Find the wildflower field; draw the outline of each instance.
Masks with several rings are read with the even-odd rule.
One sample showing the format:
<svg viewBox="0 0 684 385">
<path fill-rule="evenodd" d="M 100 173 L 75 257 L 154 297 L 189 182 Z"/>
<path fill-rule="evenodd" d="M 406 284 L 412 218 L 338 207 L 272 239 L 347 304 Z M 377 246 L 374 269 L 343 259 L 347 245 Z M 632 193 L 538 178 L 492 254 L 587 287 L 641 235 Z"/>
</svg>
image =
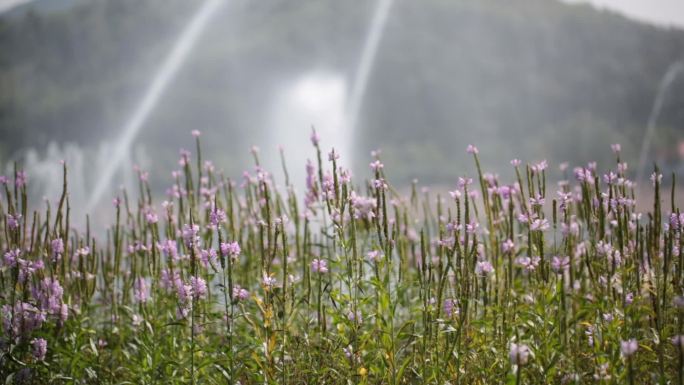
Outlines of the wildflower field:
<svg viewBox="0 0 684 385">
<path fill-rule="evenodd" d="M 193 132 L 197 144 L 193 155 L 184 150 L 165 201 L 156 204 L 145 172 L 139 171 L 140 191 L 119 192 L 112 206 L 99 208 L 115 217 L 105 236 L 74 226 L 68 192 L 68 165 L 64 165 L 64 191 L 59 202 L 29 213 L 27 198 L 31 178 L 19 169 L 1 181 L 4 196 L 0 204 L 0 303 L 2 310 L 0 377 L 8 384 L 621 384 L 684 384 L 684 254 L 684 216 L 675 205 L 675 177 L 663 177 L 656 168 L 651 178 L 654 199 L 648 212 L 638 213 L 634 186 L 617 144 L 612 147 L 617 161 L 611 165 L 589 165 L 561 171 L 562 182 L 547 184 L 547 163 L 510 162 L 518 177 L 504 181 L 480 168 L 478 148 L 468 145 L 474 165 L 466 170 L 453 170 L 453 190 L 441 196 L 415 186 L 403 197 L 385 176 L 392 168 L 373 153 L 367 181 L 338 166 L 339 153 L 327 149 L 314 131 L 310 139 L 319 156 L 306 165 L 306 180 L 302 196 L 294 193 L 301 181 L 290 181 L 284 159 L 281 181 L 260 166 L 258 151 L 254 151 L 255 169 L 236 180 L 228 179 L 201 157 L 200 132 Z"/>
</svg>

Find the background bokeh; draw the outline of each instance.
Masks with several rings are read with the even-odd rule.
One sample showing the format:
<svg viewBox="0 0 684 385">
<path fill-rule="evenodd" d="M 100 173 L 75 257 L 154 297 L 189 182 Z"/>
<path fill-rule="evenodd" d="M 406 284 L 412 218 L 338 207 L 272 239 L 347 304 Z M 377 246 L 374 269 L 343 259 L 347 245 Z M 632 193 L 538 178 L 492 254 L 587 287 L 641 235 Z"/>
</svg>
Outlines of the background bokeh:
<svg viewBox="0 0 684 385">
<path fill-rule="evenodd" d="M 205 157 L 213 160 L 217 168 L 236 179 L 251 165 L 249 147 L 256 144 L 272 166 L 277 144 L 283 144 L 295 176 L 302 175 L 311 125 L 324 132 L 323 146 L 343 148 L 342 158 L 360 174 L 366 173 L 370 150 L 380 147 L 394 183 L 407 183 L 418 177 L 423 184 L 453 185 L 456 176 L 473 170 L 464 148 L 471 142 L 479 147 L 484 164 L 506 175 L 512 157 L 532 162 L 547 158 L 555 170 L 563 160 L 573 165 L 595 160 L 607 167 L 614 162 L 609 144 L 619 143 L 634 175 L 646 128 L 665 75 L 684 57 L 684 29 L 637 20 L 585 4 L 544 0 L 396 0 L 389 10 L 353 133 L 344 124 L 345 110 L 376 6 L 376 1 L 286 0 L 225 0 L 210 20 L 141 129 L 117 173 L 111 188 L 132 181 L 136 163 L 150 172 L 150 179 L 162 194 L 176 166 L 179 147 L 195 150 L 189 131 L 201 130 Z M 53 200 L 61 188 L 58 159 L 70 163 L 75 194 L 85 198 L 97 182 L 98 173 L 111 158 L 118 137 L 177 39 L 202 2 L 182 0 L 35 0 L 0 12 L 0 158 L 8 170 L 14 160 L 26 165 L 34 189 Z M 684 77 L 676 73 L 666 87 L 648 151 L 648 163 L 658 161 L 664 171 L 684 175 L 682 161 L 684 146 Z"/>
</svg>

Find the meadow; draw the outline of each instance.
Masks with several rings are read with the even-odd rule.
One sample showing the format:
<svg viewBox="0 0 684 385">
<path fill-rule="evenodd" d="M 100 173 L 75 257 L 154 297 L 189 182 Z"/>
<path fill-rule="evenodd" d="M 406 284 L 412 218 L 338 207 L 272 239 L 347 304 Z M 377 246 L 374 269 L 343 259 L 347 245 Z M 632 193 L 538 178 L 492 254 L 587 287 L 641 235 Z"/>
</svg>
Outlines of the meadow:
<svg viewBox="0 0 684 385">
<path fill-rule="evenodd" d="M 60 200 L 31 213 L 27 196 L 31 177 L 16 167 L 14 174 L 0 179 L 5 196 L 0 202 L 0 301 L 2 322 L 0 376 L 8 384 L 517 384 L 684 384 L 684 215 L 678 210 L 674 176 L 662 176 L 656 166 L 651 177 L 653 200 L 647 213 L 637 212 L 636 186 L 620 156 L 620 145 L 613 145 L 614 165 L 549 166 L 546 161 L 532 162 L 510 161 L 517 177 L 505 181 L 481 168 L 478 148 L 461 145 L 473 158 L 472 168 L 451 170 L 453 187 L 447 194 L 437 194 L 415 183 L 405 196 L 389 182 L 392 164 L 383 164 L 380 151 L 370 155 L 367 181 L 338 166 L 340 156 L 312 132 L 310 140 L 319 155 L 306 166 L 306 182 L 289 180 L 284 153 L 282 170 L 266 170 L 260 166 L 258 149 L 253 149 L 254 168 L 237 179 L 229 179 L 201 157 L 200 132 L 194 131 L 194 152 L 182 151 L 164 202 L 154 203 L 147 172 L 139 169 L 139 191 L 110 191 L 114 204 L 97 210 L 115 213 L 106 234 L 95 234 L 88 225 L 74 227 L 69 198 L 68 165 L 64 164 L 64 190 Z M 560 183 L 546 183 L 550 173 L 563 176 Z M 273 174 L 285 176 L 276 183 Z"/>
</svg>

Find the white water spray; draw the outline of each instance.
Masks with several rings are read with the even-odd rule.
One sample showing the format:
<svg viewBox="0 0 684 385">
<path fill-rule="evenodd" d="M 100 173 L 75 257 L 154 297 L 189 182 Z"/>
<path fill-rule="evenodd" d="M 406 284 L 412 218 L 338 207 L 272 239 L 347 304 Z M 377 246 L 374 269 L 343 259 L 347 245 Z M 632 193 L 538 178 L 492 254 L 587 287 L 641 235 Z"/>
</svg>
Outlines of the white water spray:
<svg viewBox="0 0 684 385">
<path fill-rule="evenodd" d="M 304 165 L 307 159 L 315 160 L 315 153 L 311 147 L 303 145 L 313 125 L 321 137 L 324 151 L 334 148 L 341 157 L 338 164 L 345 167 L 352 166 L 352 149 L 354 133 L 369 78 L 374 64 L 390 10 L 394 0 L 378 0 L 354 76 L 350 93 L 347 92 L 347 84 L 339 74 L 317 70 L 304 75 L 283 91 L 282 96 L 275 99 L 268 141 L 270 146 L 264 156 L 269 169 L 273 170 L 279 166 L 279 158 L 267 155 L 274 151 L 275 144 L 283 145 L 289 167 L 288 173 L 295 186 L 302 186 L 304 181 Z"/>
<path fill-rule="evenodd" d="M 642 182 L 645 173 L 646 160 L 652 139 L 655 132 L 655 126 L 669 88 L 677 77 L 684 69 L 684 61 L 677 61 L 669 66 L 659 85 L 652 109 L 648 119 L 646 132 L 643 139 L 640 154 L 637 172 L 636 182 Z"/>
<path fill-rule="evenodd" d="M 208 23 L 212 15 L 217 11 L 223 0 L 206 0 L 199 8 L 174 45 L 172 50 L 166 58 L 130 119 L 124 127 L 119 139 L 115 145 L 112 153 L 112 157 L 102 171 L 88 202 L 87 212 L 91 212 L 100 201 L 111 184 L 117 170 L 121 167 L 130 151 L 131 145 L 142 127 L 146 122 L 173 78 L 189 54 L 197 39 Z"/>
<path fill-rule="evenodd" d="M 307 159 L 315 161 L 316 153 L 307 140 L 311 132 L 311 126 L 315 127 L 322 138 L 325 152 L 334 147 L 337 153 L 341 154 L 341 165 L 346 167 L 350 166 L 349 157 L 351 150 L 350 136 L 346 130 L 345 106 L 347 97 L 346 81 L 339 74 L 322 71 L 313 71 L 306 74 L 291 84 L 275 99 L 271 118 L 267 150 L 263 155 L 267 168 L 272 171 L 280 169 L 280 159 L 276 150 L 276 145 L 282 145 L 286 156 L 291 183 L 298 188 L 303 187 L 305 179 L 305 166 Z"/>
<path fill-rule="evenodd" d="M 382 37 L 392 4 L 395 0 L 378 0 L 369 32 L 366 38 L 361 56 L 352 85 L 351 94 L 348 104 L 347 117 L 347 125 L 349 132 L 349 136 L 353 137 L 364 96 L 366 91 L 369 77 L 374 64 L 380 42 Z"/>
</svg>

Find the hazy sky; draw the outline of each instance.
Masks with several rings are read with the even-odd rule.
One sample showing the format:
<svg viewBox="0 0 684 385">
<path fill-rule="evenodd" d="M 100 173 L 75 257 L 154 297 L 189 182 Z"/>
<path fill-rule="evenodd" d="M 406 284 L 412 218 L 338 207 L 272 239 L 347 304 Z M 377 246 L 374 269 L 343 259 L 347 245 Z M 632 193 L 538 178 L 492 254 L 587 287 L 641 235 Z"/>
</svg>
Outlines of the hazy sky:
<svg viewBox="0 0 684 385">
<path fill-rule="evenodd" d="M 0 13 L 1 13 L 17 5 L 30 1 L 31 0 L 0 0 Z"/>
<path fill-rule="evenodd" d="M 570 3 L 590 3 L 598 7 L 613 10 L 631 18 L 657 24 L 675 26 L 684 28 L 684 0 L 561 0 Z"/>
<path fill-rule="evenodd" d="M 621 13 L 626 16 L 636 19 L 662 25 L 670 25 L 684 28 L 684 0 L 560 0 L 571 3 L 590 3 L 598 7 L 609 9 Z M 0 13 L 5 11 L 16 5 L 27 2 L 32 0 L 0 0 Z"/>
</svg>

